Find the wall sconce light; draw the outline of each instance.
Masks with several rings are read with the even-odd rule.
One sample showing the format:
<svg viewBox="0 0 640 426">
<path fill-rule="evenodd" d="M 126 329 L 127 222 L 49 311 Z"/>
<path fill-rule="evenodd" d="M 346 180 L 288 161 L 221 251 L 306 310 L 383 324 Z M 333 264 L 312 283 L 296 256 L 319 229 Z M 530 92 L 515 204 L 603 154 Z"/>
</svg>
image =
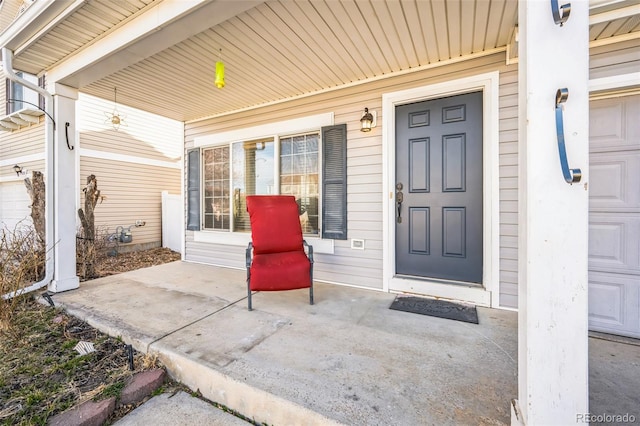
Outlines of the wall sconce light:
<svg viewBox="0 0 640 426">
<path fill-rule="evenodd" d="M 215 79 L 214 83 L 217 88 L 220 89 L 224 87 L 225 85 L 224 74 L 225 76 L 225 68 L 221 58 L 221 48 L 219 52 L 219 56 L 218 60 L 215 65 Z"/>
<path fill-rule="evenodd" d="M 23 168 L 17 164 L 13 166 L 13 170 L 15 171 L 17 176 L 20 176 L 23 172 Z"/>
<path fill-rule="evenodd" d="M 372 113 L 369 112 L 368 108 L 365 108 L 362 116 L 360 120 L 361 124 L 361 129 L 359 129 L 363 132 L 367 132 L 371 131 L 372 128 L 376 127 L 376 117 L 377 115 L 375 111 Z"/>
</svg>

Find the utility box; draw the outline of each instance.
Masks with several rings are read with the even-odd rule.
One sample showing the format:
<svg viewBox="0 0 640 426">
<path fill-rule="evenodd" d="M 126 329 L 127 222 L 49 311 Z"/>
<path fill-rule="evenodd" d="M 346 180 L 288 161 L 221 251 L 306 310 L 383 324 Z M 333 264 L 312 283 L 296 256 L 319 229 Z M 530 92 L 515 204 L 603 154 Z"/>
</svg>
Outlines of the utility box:
<svg viewBox="0 0 640 426">
<path fill-rule="evenodd" d="M 119 242 L 124 243 L 128 243 L 132 242 L 132 236 L 131 227 L 125 228 L 121 226 L 119 226 L 116 230 L 116 235 L 118 235 Z"/>
</svg>

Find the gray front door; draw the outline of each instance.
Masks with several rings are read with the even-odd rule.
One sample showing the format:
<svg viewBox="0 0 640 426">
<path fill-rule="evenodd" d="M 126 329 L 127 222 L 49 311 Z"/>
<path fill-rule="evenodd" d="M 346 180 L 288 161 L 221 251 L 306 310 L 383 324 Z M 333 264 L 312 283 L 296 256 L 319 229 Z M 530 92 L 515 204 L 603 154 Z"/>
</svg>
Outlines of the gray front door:
<svg viewBox="0 0 640 426">
<path fill-rule="evenodd" d="M 482 283 L 483 246 L 482 241 L 482 176 L 482 91 L 410 104 L 396 107 L 396 274 L 400 275 L 477 283 Z"/>
</svg>

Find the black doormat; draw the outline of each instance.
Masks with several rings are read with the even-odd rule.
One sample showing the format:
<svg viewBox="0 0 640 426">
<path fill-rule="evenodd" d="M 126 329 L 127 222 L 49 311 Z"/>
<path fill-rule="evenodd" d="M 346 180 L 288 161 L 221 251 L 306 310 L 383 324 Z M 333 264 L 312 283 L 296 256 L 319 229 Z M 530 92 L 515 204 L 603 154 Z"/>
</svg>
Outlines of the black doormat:
<svg viewBox="0 0 640 426">
<path fill-rule="evenodd" d="M 476 307 L 472 305 L 468 305 L 441 300 L 407 296 L 397 296 L 395 300 L 391 303 L 390 309 L 407 312 L 420 314 L 461 321 L 478 324 L 478 319 Z"/>
</svg>

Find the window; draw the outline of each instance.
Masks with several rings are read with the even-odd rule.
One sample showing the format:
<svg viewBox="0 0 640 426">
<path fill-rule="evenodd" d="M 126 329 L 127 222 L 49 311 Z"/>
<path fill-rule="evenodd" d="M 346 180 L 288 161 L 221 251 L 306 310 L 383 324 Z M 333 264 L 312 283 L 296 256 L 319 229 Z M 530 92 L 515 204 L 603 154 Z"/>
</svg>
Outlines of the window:
<svg viewBox="0 0 640 426">
<path fill-rule="evenodd" d="M 220 144 L 221 140 L 214 146 L 189 151 L 188 162 L 188 229 L 250 233 L 250 222 L 246 207 L 246 195 L 264 195 L 279 194 L 296 196 L 301 224 L 304 235 L 333 239 L 346 239 L 346 124 L 324 127 L 319 131 L 252 139 Z M 200 158 L 202 162 L 202 179 L 198 174 Z M 198 198 L 200 193 L 199 185 L 203 185 L 202 198 Z M 202 215 L 202 223 L 196 222 Z M 199 151 L 202 155 L 191 155 Z"/>
<path fill-rule="evenodd" d="M 230 221 L 229 214 L 229 151 L 228 147 L 220 147 L 204 151 L 204 186 L 205 190 L 204 199 L 204 213 L 205 221 L 204 228 L 209 229 L 228 230 Z"/>
<path fill-rule="evenodd" d="M 44 109 L 44 97 L 39 94 L 34 90 L 27 88 L 20 84 L 7 79 L 6 82 L 6 113 L 7 115 L 25 108 L 39 108 Z M 22 78 L 41 87 L 44 87 L 44 77 L 40 78 L 34 75 L 22 72 L 16 72 L 17 75 Z"/>
<path fill-rule="evenodd" d="M 265 195 L 276 194 L 274 172 L 274 139 L 269 139 L 232 143 L 232 159 L 233 220 L 233 230 L 239 232 L 250 232 L 250 224 L 245 201 L 247 195 Z"/>
<path fill-rule="evenodd" d="M 227 146 L 215 147 L 203 150 L 204 162 L 204 229 L 221 230 L 231 230 L 238 232 L 250 232 L 249 216 L 246 210 L 246 195 L 286 194 L 295 196 L 298 204 L 301 223 L 304 234 L 318 235 L 318 192 L 319 133 L 301 135 L 279 138 L 277 143 L 273 138 L 236 142 Z M 231 159 L 228 157 L 231 149 Z M 276 176 L 276 170 L 281 171 Z"/>
<path fill-rule="evenodd" d="M 318 152 L 319 134 L 316 133 L 284 138 L 280 140 L 281 147 L 280 156 L 280 193 L 294 195 L 298 203 L 302 229 L 304 234 L 318 234 L 319 175 L 318 170 L 319 157 Z"/>
</svg>

